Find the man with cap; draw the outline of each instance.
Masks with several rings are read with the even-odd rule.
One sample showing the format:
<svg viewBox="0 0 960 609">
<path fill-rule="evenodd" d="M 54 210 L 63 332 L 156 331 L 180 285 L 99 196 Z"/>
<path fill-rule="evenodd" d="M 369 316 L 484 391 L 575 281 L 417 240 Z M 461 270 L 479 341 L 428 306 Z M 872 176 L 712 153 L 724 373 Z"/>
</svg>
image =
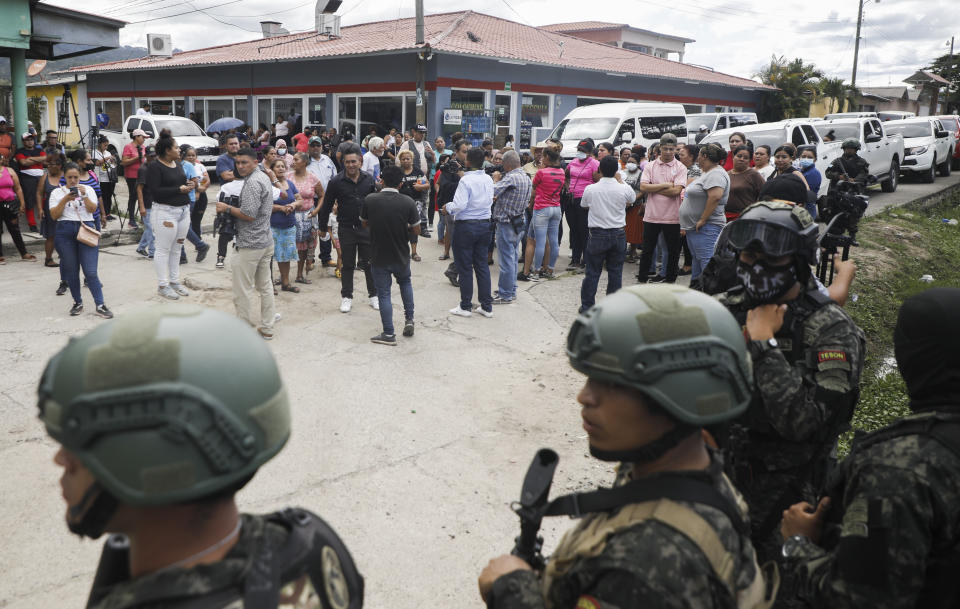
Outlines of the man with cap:
<svg viewBox="0 0 960 609">
<path fill-rule="evenodd" d="M 960 322 L 960 288 L 933 288 L 906 299 L 901 307 L 893 336 L 897 367 L 906 385 L 912 414 L 870 434 L 855 438 L 851 453 L 831 477 L 828 498 L 822 500 L 815 511 L 810 503 L 795 504 L 782 515 L 783 554 L 793 563 L 799 584 L 799 596 L 811 606 L 836 608 L 863 607 L 880 608 L 955 607 L 960 596 L 960 458 Z"/>
<path fill-rule="evenodd" d="M 854 138 L 848 138 L 841 143 L 842 155 L 834 160 L 826 170 L 825 175 L 830 181 L 830 189 L 834 188 L 839 181 L 855 182 L 864 188 L 869 177 L 869 163 L 857 154 L 861 146 L 859 139 Z"/>
<path fill-rule="evenodd" d="M 36 145 L 36 139 L 35 135 L 25 131 L 21 136 L 22 146 L 15 151 L 14 159 L 19 170 L 18 175 L 22 189 L 25 194 L 26 205 L 27 209 L 26 216 L 30 230 L 37 232 L 37 221 L 34 210 L 37 202 L 35 194 L 40 180 L 44 174 L 44 167 L 46 156 L 44 149 Z"/>
<path fill-rule="evenodd" d="M 747 409 L 752 387 L 749 359 L 739 324 L 721 304 L 706 295 L 677 285 L 624 288 L 577 317 L 568 335 L 566 350 L 571 366 L 588 377 L 577 397 L 592 456 L 604 462 L 620 462 L 614 487 L 555 498 L 545 506 L 538 516 L 575 515 L 582 518 L 566 533 L 544 566 L 538 552 L 532 564 L 512 554 L 491 560 L 479 577 L 480 592 L 490 609 L 690 607 L 704 608 L 763 607 L 773 596 L 750 544 L 745 502 L 724 474 L 721 458 L 705 444 L 701 427 L 734 419 Z"/>
<path fill-rule="evenodd" d="M 695 143 L 698 144 L 709 134 L 709 130 L 705 124 L 701 124 L 698 129 L 698 133 L 695 138 Z"/>
<path fill-rule="evenodd" d="M 819 289 L 811 270 L 817 256 L 818 227 L 803 207 L 780 201 L 763 201 L 750 206 L 727 228 L 728 244 L 735 254 L 738 285 L 719 297 L 743 325 L 752 359 L 756 391 L 748 411 L 720 442 L 729 448 L 728 461 L 736 483 L 748 500 L 754 545 L 762 562 L 780 557 L 779 524 L 783 510 L 802 498 L 813 501 L 824 484 L 839 435 L 848 429 L 857 402 L 865 349 L 865 336 L 845 311 Z"/>
<path fill-rule="evenodd" d="M 424 176 L 428 175 L 430 168 L 437 158 L 431 144 L 426 140 L 427 128 L 425 124 L 417 124 L 413 130 L 413 138 L 404 142 L 401 146 L 401 150 L 406 149 L 412 152 L 414 156 L 414 167 L 420 170 Z M 428 229 L 428 222 L 426 205 L 421 207 L 421 237 L 428 238 L 432 235 Z"/>
<path fill-rule="evenodd" d="M 648 271 L 654 261 L 654 254 L 660 235 L 663 235 L 667 250 L 667 269 L 661 269 L 661 278 L 653 280 L 675 283 L 679 272 L 678 266 L 681 247 L 680 234 L 681 227 L 679 214 L 681 202 L 681 194 L 687 184 L 687 167 L 676 158 L 677 137 L 671 133 L 664 133 L 660 139 L 660 156 L 645 165 L 640 178 L 640 191 L 647 194 L 647 201 L 644 209 L 642 254 L 637 278 L 640 283 L 648 283 Z"/>
<path fill-rule="evenodd" d="M 244 322 L 224 313 L 188 305 L 147 308 L 103 324 L 70 342 L 48 362 L 38 389 L 40 418 L 50 436 L 60 445 L 53 461 L 64 470 L 60 479 L 68 529 L 77 536 L 95 539 L 109 532 L 87 602 L 87 608 L 151 607 L 155 609 L 265 607 L 300 609 L 318 606 L 361 609 L 364 583 L 345 545 L 329 525 L 307 510 L 292 507 L 266 515 L 240 514 L 234 495 L 286 444 L 291 432 L 289 398 L 272 353 Z"/>
<path fill-rule="evenodd" d="M 14 146 L 12 134 L 9 131 L 9 127 L 5 117 L 0 116 L 0 155 L 9 160 L 13 158 Z"/>
</svg>

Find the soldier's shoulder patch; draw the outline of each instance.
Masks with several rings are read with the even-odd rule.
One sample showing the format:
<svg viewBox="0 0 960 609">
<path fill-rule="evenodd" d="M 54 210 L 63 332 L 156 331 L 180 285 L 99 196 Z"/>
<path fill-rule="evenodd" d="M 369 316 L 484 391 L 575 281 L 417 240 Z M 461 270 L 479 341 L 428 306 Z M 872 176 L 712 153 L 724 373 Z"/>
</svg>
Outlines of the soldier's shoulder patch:
<svg viewBox="0 0 960 609">
<path fill-rule="evenodd" d="M 846 363 L 847 359 L 847 353 L 840 350 L 822 350 L 817 353 L 817 357 L 818 363 L 833 362 L 841 361 Z"/>
<path fill-rule="evenodd" d="M 601 605 L 594 597 L 583 595 L 579 597 L 579 598 L 575 607 L 577 609 L 602 609 Z"/>
</svg>

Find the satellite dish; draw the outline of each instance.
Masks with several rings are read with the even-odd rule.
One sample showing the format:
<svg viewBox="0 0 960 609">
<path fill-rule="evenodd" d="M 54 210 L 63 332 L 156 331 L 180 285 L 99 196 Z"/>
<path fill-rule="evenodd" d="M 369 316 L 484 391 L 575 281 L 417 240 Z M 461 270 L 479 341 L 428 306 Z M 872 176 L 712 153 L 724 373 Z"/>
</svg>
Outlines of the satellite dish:
<svg viewBox="0 0 960 609">
<path fill-rule="evenodd" d="M 38 59 L 33 62 L 32 63 L 27 70 L 27 74 L 32 77 L 37 75 L 41 73 L 43 69 L 47 66 L 47 60 Z"/>
</svg>

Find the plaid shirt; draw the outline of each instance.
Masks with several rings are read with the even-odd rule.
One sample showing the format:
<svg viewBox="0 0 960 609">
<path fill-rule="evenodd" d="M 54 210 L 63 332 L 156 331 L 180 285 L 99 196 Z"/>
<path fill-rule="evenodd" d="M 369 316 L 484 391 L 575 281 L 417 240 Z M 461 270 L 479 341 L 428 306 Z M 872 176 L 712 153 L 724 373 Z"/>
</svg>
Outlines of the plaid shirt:
<svg viewBox="0 0 960 609">
<path fill-rule="evenodd" d="M 494 201 L 492 217 L 497 222 L 509 222 L 511 218 L 524 214 L 527 207 L 530 203 L 532 192 L 532 181 L 522 168 L 517 168 L 503 175 L 500 181 L 494 184 Z"/>
</svg>

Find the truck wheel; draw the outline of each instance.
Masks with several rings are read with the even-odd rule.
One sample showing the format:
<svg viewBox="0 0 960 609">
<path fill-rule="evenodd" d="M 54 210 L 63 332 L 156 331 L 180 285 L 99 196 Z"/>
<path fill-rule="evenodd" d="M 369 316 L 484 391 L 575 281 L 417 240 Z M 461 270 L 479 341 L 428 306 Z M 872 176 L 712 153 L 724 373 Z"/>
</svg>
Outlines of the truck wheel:
<svg viewBox="0 0 960 609">
<path fill-rule="evenodd" d="M 941 177 L 949 177 L 951 173 L 951 160 L 949 156 L 939 167 L 939 173 Z"/>
<path fill-rule="evenodd" d="M 922 174 L 921 179 L 922 183 L 933 183 L 935 179 L 936 173 L 936 158 L 935 156 L 933 162 L 928 170 Z"/>
<path fill-rule="evenodd" d="M 899 162 L 894 158 L 891 162 L 890 170 L 887 179 L 881 182 L 881 190 L 884 192 L 891 193 L 895 192 L 898 186 L 899 174 Z"/>
</svg>

